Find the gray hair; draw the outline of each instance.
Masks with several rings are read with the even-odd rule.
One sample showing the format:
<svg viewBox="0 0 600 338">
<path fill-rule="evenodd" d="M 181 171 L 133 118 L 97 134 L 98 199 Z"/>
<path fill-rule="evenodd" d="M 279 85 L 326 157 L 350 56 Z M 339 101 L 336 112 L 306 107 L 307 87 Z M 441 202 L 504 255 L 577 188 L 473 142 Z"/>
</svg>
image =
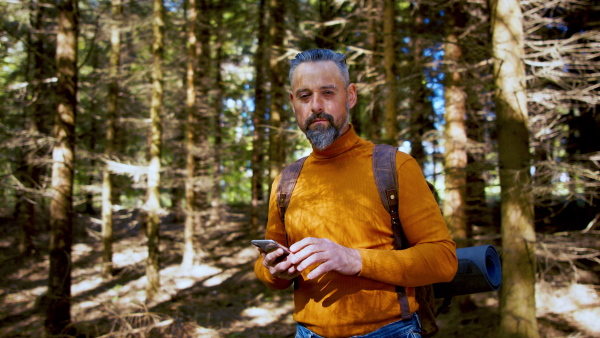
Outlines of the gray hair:
<svg viewBox="0 0 600 338">
<path fill-rule="evenodd" d="M 343 83 L 346 89 L 350 83 L 349 73 L 348 68 L 346 62 L 346 56 L 343 54 L 334 52 L 328 49 L 311 49 L 297 54 L 295 58 L 290 61 L 290 65 L 289 78 L 290 84 L 292 84 L 293 73 L 298 65 L 305 62 L 332 61 L 335 63 L 340 71 Z"/>
</svg>

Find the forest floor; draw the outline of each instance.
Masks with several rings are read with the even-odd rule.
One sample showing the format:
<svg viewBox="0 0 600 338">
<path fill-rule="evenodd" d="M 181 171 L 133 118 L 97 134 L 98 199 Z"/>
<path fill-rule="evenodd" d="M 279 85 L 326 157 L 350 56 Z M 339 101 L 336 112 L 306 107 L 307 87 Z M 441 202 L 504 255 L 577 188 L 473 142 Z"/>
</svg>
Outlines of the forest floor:
<svg viewBox="0 0 600 338">
<path fill-rule="evenodd" d="M 135 213 L 121 213 L 116 228 L 113 258 L 117 272 L 111 280 L 103 280 L 100 273 L 101 243 L 99 236 L 99 219 L 79 214 L 76 223 L 76 239 L 73 246 L 72 299 L 72 322 L 80 337 L 294 337 L 292 290 L 271 291 L 254 277 L 253 263 L 259 254 L 249 243 L 251 239 L 262 235 L 250 229 L 246 207 L 228 208 L 221 222 L 211 227 L 202 248 L 205 254 L 201 263 L 186 272 L 179 269 L 183 239 L 183 224 L 167 217 L 161 228 L 161 292 L 155 301 L 145 305 L 145 279 L 146 240 L 140 229 Z M 540 276 L 536 292 L 538 324 L 541 337 L 600 337 L 600 231 L 592 230 L 587 233 L 575 232 L 538 235 L 538 269 Z M 43 333 L 44 307 L 43 295 L 46 289 L 48 262 L 47 247 L 48 235 L 35 238 L 40 252 L 33 258 L 21 259 L 16 256 L 16 228 L 10 219 L 0 217 L 0 337 L 41 337 Z M 437 337 L 493 337 L 499 326 L 498 292 L 474 294 L 453 306 L 449 313 L 440 315 L 438 322 L 441 330 Z M 480 239 L 498 247 L 498 236 L 484 234 L 486 229 L 478 229 Z"/>
</svg>

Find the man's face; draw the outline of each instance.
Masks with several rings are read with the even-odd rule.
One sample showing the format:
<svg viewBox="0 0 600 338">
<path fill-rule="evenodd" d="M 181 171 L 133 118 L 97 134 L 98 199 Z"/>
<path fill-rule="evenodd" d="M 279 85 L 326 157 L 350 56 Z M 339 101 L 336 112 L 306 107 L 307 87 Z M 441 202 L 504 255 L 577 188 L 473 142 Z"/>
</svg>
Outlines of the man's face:
<svg viewBox="0 0 600 338">
<path fill-rule="evenodd" d="M 356 103 L 357 98 L 355 84 L 350 84 L 346 90 L 340 72 L 335 62 L 329 61 L 320 61 L 318 62 L 306 62 L 299 65 L 294 72 L 292 82 L 292 89 L 290 93 L 290 100 L 300 128 L 307 136 L 315 148 L 321 150 L 326 148 L 341 135 L 349 129 L 348 121 L 349 111 Z"/>
</svg>

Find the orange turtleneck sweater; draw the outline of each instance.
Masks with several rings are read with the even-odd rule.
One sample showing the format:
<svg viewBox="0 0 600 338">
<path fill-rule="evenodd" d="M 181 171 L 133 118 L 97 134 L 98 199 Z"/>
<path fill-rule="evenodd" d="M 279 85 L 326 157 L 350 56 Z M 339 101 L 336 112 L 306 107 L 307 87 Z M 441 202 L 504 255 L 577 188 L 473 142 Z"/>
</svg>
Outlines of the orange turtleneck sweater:
<svg viewBox="0 0 600 338">
<path fill-rule="evenodd" d="M 359 138 L 352 128 L 324 151 L 313 150 L 304 165 L 293 193 L 286 215 L 285 228 L 280 219 L 275 196 L 279 177 L 274 181 L 270 201 L 266 238 L 285 244 L 285 232 L 289 237 L 289 245 L 307 237 L 326 238 L 346 247 L 359 249 L 362 260 L 362 270 L 356 277 L 330 272 L 314 280 L 307 280 L 306 276 L 312 269 L 306 269 L 298 279 L 298 284 L 294 292 L 295 311 L 294 319 L 319 335 L 327 337 L 344 337 L 366 334 L 390 323 L 401 319 L 400 308 L 394 285 L 405 286 L 411 312 L 418 310 L 413 287 L 440 282 L 448 282 L 453 278 L 457 268 L 455 247 L 436 202 L 425 181 L 419 166 L 413 158 L 402 152 L 397 153 L 396 164 L 399 188 L 399 213 L 404 232 L 411 247 L 404 250 L 394 250 L 390 216 L 383 206 L 375 184 L 371 161 L 374 144 Z M 257 277 L 271 288 L 282 290 L 290 286 L 293 281 L 276 278 L 262 265 L 262 258 L 258 258 L 254 268 Z"/>
</svg>

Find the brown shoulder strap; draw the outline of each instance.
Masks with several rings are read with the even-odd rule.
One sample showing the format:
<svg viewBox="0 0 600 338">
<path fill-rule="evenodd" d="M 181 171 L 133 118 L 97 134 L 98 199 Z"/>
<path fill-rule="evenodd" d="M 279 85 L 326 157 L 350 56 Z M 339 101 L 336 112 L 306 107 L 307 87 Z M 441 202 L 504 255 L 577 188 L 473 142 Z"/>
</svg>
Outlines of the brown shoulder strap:
<svg viewBox="0 0 600 338">
<path fill-rule="evenodd" d="M 285 226 L 285 214 L 290 201 L 291 197 L 293 191 L 302 168 L 305 161 L 307 157 L 303 157 L 283 169 L 277 188 L 276 195 L 279 211 L 280 219 Z"/>
<path fill-rule="evenodd" d="M 392 222 L 392 228 L 394 239 L 394 249 L 399 250 L 407 246 L 406 241 L 400 221 L 398 210 L 398 185 L 396 169 L 396 156 L 397 150 L 394 146 L 378 144 L 374 146 L 372 162 L 374 177 L 382 203 L 386 209 L 390 214 Z M 412 314 L 410 311 L 408 300 L 405 290 L 402 286 L 396 286 L 396 290 L 401 311 L 401 315 L 404 320 L 411 318 Z"/>
<path fill-rule="evenodd" d="M 396 155 L 397 149 L 393 146 L 382 144 L 378 144 L 374 146 L 372 163 L 375 182 L 377 186 L 381 201 L 386 209 L 390 213 L 392 220 L 392 228 L 394 236 L 394 248 L 398 250 L 408 246 L 407 245 L 399 217 L 398 208 L 398 185 L 396 169 Z"/>
</svg>

